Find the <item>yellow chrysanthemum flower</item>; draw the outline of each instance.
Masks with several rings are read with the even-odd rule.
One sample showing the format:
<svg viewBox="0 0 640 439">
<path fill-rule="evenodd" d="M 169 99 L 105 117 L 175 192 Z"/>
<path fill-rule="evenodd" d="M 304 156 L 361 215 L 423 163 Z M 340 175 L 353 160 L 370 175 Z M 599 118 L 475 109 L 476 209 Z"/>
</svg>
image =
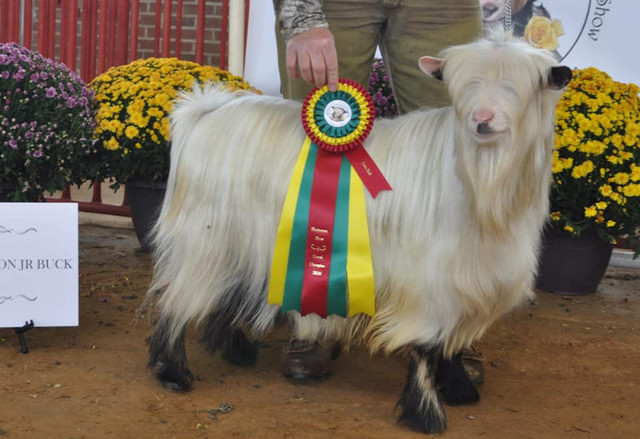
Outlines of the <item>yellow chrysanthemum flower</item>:
<svg viewBox="0 0 640 439">
<path fill-rule="evenodd" d="M 597 214 L 597 210 L 595 206 L 590 206 L 585 208 L 584 216 L 588 218 L 595 217 Z"/>
<path fill-rule="evenodd" d="M 128 125 L 124 132 L 127 138 L 132 139 L 136 137 L 138 135 L 139 131 L 135 126 L 130 125 Z"/>
<path fill-rule="evenodd" d="M 637 200 L 640 195 L 640 102 L 637 85 L 620 83 L 613 80 L 606 73 L 594 68 L 574 69 L 574 76 L 557 105 L 556 114 L 556 134 L 552 162 L 553 183 L 552 187 L 550 218 L 558 229 L 578 235 L 588 228 L 596 228 L 610 241 L 615 241 L 617 234 L 638 234 L 640 224 L 633 224 L 634 218 L 640 218 L 640 204 Z"/>
<path fill-rule="evenodd" d="M 124 183 L 132 176 L 150 180 L 165 179 L 168 173 L 169 153 L 168 145 L 169 137 L 169 114 L 172 108 L 172 102 L 180 91 L 189 91 L 195 83 L 218 82 L 223 83 L 231 89 L 251 90 L 260 93 L 241 78 L 220 69 L 174 58 L 148 58 L 134 61 L 126 65 L 114 67 L 94 79 L 90 85 L 94 92 L 99 106 L 96 119 L 96 133 L 97 139 L 107 154 L 104 159 L 112 178 L 116 181 L 115 186 Z M 138 155 L 149 149 L 153 149 L 153 154 Z"/>
</svg>

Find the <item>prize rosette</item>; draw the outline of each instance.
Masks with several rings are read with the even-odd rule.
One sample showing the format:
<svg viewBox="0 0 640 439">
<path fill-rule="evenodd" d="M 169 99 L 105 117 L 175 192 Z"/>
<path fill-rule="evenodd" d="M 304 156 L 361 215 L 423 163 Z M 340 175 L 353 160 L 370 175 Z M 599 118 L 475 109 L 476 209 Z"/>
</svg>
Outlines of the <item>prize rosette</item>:
<svg viewBox="0 0 640 439">
<path fill-rule="evenodd" d="M 315 313 L 322 317 L 333 314 L 346 317 L 361 313 L 375 315 L 374 283 L 365 202 L 365 186 L 374 199 L 380 191 L 391 189 L 381 172 L 366 151 L 362 143 L 372 129 L 375 114 L 372 101 L 366 90 L 355 82 L 341 79 L 337 91 L 332 92 L 326 87 L 312 89 L 304 103 L 301 116 L 303 126 L 307 135 L 292 175 L 281 217 L 274 251 L 269 288 L 269 303 L 281 306 L 282 313 L 297 309 L 302 315 Z"/>
</svg>

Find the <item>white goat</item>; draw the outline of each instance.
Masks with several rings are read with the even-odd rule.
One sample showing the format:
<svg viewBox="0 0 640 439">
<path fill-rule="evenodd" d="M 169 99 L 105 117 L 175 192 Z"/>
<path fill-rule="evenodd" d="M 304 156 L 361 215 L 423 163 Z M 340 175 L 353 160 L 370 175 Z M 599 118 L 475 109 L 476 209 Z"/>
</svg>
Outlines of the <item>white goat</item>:
<svg viewBox="0 0 640 439">
<path fill-rule="evenodd" d="M 390 120 L 378 120 L 364 145 L 394 189 L 366 199 L 376 288 L 376 315 L 348 317 L 290 314 L 297 340 L 337 339 L 348 345 L 363 341 L 371 350 L 389 352 L 411 348 L 409 378 L 400 398 L 402 417 L 412 428 L 428 433 L 443 432 L 447 421 L 435 385 L 442 385 L 446 403 L 476 402 L 480 397 L 463 370 L 459 352 L 482 335 L 495 320 L 531 296 L 541 229 L 547 215 L 555 104 L 572 73 L 567 67 L 556 66 L 553 57 L 508 35 L 501 34 L 445 50 L 442 59 L 421 57 L 421 69 L 446 83 L 455 106 L 441 109 L 425 109 Z M 267 304 L 267 287 L 278 223 L 290 177 L 305 136 L 300 120 L 300 103 L 211 87 L 181 96 L 173 113 L 171 166 L 167 192 L 155 231 L 156 267 L 147 300 L 156 299 L 160 311 L 154 333 L 150 338 L 150 363 L 160 380 L 172 390 L 188 390 L 192 381 L 184 348 L 184 329 L 190 322 L 204 323 L 203 340 L 211 351 L 221 347 L 225 358 L 237 362 L 255 362 L 256 348 L 247 340 L 263 337 L 273 328 L 280 308 Z"/>
</svg>

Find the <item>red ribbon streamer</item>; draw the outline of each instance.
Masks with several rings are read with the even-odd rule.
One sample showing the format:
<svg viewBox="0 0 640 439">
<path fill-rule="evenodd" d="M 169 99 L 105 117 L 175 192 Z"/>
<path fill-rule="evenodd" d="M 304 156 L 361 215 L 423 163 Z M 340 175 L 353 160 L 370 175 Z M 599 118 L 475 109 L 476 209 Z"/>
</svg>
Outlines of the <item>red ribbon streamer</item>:
<svg viewBox="0 0 640 439">
<path fill-rule="evenodd" d="M 360 177 L 364 185 L 374 199 L 375 199 L 379 192 L 392 189 L 390 185 L 378 167 L 362 145 L 362 143 L 356 147 L 344 153 L 347 158 L 356 172 Z"/>
<path fill-rule="evenodd" d="M 317 156 L 310 198 L 309 219 L 309 228 L 307 232 L 307 238 L 305 258 L 305 266 L 301 299 L 301 315 L 315 313 L 324 318 L 327 316 L 327 302 L 332 243 L 338 185 L 342 158 L 342 154 L 331 153 L 319 147 Z"/>
</svg>

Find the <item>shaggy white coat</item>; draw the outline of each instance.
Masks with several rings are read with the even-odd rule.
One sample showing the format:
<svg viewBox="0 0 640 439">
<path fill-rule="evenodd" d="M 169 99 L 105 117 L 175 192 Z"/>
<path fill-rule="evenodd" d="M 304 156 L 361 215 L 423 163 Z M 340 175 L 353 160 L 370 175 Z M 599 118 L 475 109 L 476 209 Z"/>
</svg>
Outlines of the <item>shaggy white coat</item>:
<svg viewBox="0 0 640 439">
<path fill-rule="evenodd" d="M 394 189 L 380 194 L 375 200 L 366 195 L 375 278 L 377 314 L 372 318 L 362 315 L 351 318 L 304 316 L 291 312 L 297 339 L 339 339 L 348 344 L 363 341 L 373 350 L 390 352 L 410 345 L 441 346 L 448 357 L 480 337 L 495 320 L 531 296 L 541 229 L 547 215 L 551 157 L 554 138 L 554 107 L 560 93 L 545 85 L 554 60 L 550 55 L 504 35 L 499 42 L 482 40 L 470 45 L 455 47 L 444 53 L 444 78 L 455 107 L 422 110 L 390 120 L 378 120 L 364 145 Z M 217 308 L 225 294 L 242 294 L 235 322 L 252 337 L 262 337 L 272 329 L 279 307 L 267 305 L 267 289 L 275 238 L 289 180 L 305 136 L 300 121 L 301 104 L 281 99 L 209 87 L 181 96 L 171 117 L 172 147 L 168 188 L 155 234 L 157 261 L 149 298 L 159 295 L 160 314 L 172 322 L 172 343 L 189 322 L 200 323 Z M 478 114 L 492 113 L 489 133 L 478 133 Z"/>
</svg>

